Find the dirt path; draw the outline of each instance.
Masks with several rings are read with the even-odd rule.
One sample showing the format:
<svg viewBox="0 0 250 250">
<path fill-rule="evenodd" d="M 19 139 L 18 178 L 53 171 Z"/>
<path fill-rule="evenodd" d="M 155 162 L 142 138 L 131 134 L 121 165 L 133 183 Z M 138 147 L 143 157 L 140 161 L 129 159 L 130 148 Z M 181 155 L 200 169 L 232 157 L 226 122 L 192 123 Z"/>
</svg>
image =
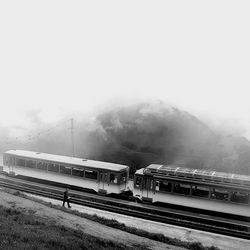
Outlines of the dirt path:
<svg viewBox="0 0 250 250">
<path fill-rule="evenodd" d="M 82 206 L 73 203 L 73 209 L 83 213 L 89 214 L 91 215 L 98 214 L 98 216 L 106 218 L 111 220 L 113 219 L 119 222 L 124 224 L 129 227 L 136 228 L 139 230 L 143 230 L 152 233 L 162 234 L 166 236 L 166 237 L 175 238 L 185 242 L 201 242 L 203 245 L 208 247 L 215 246 L 222 250 L 229 250 L 250 249 L 250 240 L 239 239 L 231 237 L 192 229 L 156 222 L 144 220 L 142 219 L 110 212 Z M 58 205 L 62 205 L 61 201 L 56 200 L 43 197 L 42 199 L 53 204 Z M 41 197 L 33 196 L 36 198 L 40 198 Z"/>
<path fill-rule="evenodd" d="M 19 208 L 23 209 L 27 211 L 32 211 L 36 215 L 45 218 L 58 224 L 62 225 L 83 231 L 85 233 L 96 237 L 118 242 L 132 247 L 139 244 L 151 249 L 163 250 L 167 249 L 180 250 L 184 248 L 182 248 L 173 246 L 151 240 L 141 237 L 116 229 L 111 228 L 93 221 L 70 214 L 63 211 L 48 207 L 42 204 L 33 201 L 9 194 L 0 190 L 0 205 L 10 208 Z"/>
</svg>

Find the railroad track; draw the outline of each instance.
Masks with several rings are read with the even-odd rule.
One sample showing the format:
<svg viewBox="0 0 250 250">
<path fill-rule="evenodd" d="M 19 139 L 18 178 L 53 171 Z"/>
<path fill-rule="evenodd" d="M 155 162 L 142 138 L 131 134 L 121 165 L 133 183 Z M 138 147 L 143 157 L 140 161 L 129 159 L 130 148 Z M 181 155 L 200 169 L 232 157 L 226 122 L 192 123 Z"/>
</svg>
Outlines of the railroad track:
<svg viewBox="0 0 250 250">
<path fill-rule="evenodd" d="M 152 206 L 154 205 L 140 204 L 134 202 L 121 200 L 110 197 L 76 191 L 71 190 L 71 202 L 80 205 L 87 206 L 112 212 L 131 216 L 153 221 L 176 225 L 189 228 L 235 237 L 239 238 L 248 239 L 250 240 L 250 223 L 248 222 L 227 219 L 196 214 L 189 212 L 163 208 Z M 53 186 L 22 180 L 15 178 L 9 178 L 0 178 L 0 186 L 25 192 L 58 200 L 62 200 L 64 189 Z"/>
</svg>

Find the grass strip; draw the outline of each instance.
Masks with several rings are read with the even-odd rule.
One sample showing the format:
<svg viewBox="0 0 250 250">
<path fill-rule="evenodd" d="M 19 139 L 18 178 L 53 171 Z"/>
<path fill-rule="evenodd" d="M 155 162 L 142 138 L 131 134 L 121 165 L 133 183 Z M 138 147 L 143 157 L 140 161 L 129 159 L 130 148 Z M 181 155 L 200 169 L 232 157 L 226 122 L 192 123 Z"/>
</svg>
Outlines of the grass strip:
<svg viewBox="0 0 250 250">
<path fill-rule="evenodd" d="M 90 249 L 96 249 L 105 250 L 109 249 L 116 250 L 123 250 L 127 249 L 131 250 L 136 249 L 140 250 L 145 249 L 145 246 L 140 246 L 138 245 L 131 247 L 112 241 L 98 238 L 90 235 L 85 234 L 79 230 L 75 230 L 67 227 L 58 225 L 54 222 L 40 217 L 28 212 L 24 213 L 22 210 L 15 208 L 6 208 L 0 205 L 0 249 L 9 250 L 18 250 L 22 249 L 31 250 L 70 250 L 81 249 L 85 250 Z"/>
<path fill-rule="evenodd" d="M 204 246 L 199 242 L 194 242 L 182 241 L 178 239 L 174 238 L 168 237 L 162 234 L 154 233 L 132 227 L 127 226 L 123 223 L 118 222 L 117 220 L 111 219 L 107 219 L 103 217 L 96 215 L 97 214 L 92 215 L 85 213 L 80 212 L 76 210 L 71 210 L 63 207 L 59 205 L 55 205 L 50 202 L 47 202 L 41 199 L 35 198 L 36 197 L 31 197 L 19 191 L 17 191 L 9 189 L 4 189 L 9 193 L 22 197 L 42 204 L 52 208 L 61 210 L 68 213 L 76 215 L 80 217 L 84 218 L 100 223 L 104 225 L 124 231 L 133 234 L 153 240 L 168 244 L 193 250 L 219 250 L 219 248 L 214 246 L 209 247 L 205 246 Z"/>
</svg>

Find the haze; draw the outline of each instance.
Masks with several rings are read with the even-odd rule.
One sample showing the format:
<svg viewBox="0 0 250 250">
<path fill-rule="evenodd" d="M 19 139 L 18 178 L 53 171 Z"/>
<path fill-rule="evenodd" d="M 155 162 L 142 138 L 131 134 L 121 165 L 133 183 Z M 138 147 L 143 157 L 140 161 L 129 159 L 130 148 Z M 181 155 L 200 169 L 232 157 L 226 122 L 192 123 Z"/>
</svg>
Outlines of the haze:
<svg viewBox="0 0 250 250">
<path fill-rule="evenodd" d="M 228 127 L 239 127 L 240 133 L 250 138 L 250 101 L 249 94 L 250 42 L 249 27 L 250 21 L 248 1 L 212 1 L 206 2 L 194 1 L 190 2 L 182 1 L 127 1 L 123 2 L 111 1 L 71 1 L 1 1 L 0 6 L 0 81 L 1 87 L 0 110 L 2 126 L 28 128 L 34 124 L 35 118 L 47 123 L 55 122 L 73 113 L 90 113 L 107 105 L 127 104 L 144 100 L 162 100 L 208 120 L 215 125 L 221 126 L 221 119 L 229 122 Z"/>
</svg>

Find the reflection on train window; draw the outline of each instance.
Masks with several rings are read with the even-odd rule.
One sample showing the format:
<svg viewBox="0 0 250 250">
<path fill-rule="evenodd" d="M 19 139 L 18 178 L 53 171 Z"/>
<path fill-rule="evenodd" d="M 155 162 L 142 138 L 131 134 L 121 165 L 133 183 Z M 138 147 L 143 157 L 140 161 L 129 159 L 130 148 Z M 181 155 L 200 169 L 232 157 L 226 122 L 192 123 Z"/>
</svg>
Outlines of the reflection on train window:
<svg viewBox="0 0 250 250">
<path fill-rule="evenodd" d="M 207 198 L 209 197 L 209 188 L 202 186 L 198 186 L 196 185 L 192 187 L 192 195 L 195 196 Z"/>
<path fill-rule="evenodd" d="M 248 204 L 249 202 L 249 194 L 244 192 L 233 192 L 231 197 L 231 201 L 234 202 L 245 204 Z"/>
<path fill-rule="evenodd" d="M 59 172 L 59 166 L 60 165 L 56 164 L 49 163 L 48 166 L 48 171 L 57 172 Z"/>
<path fill-rule="evenodd" d="M 135 182 L 135 187 L 139 188 L 140 187 L 142 182 L 142 178 L 140 177 L 136 177 Z"/>
<path fill-rule="evenodd" d="M 85 170 L 85 178 L 96 179 L 97 179 L 97 171 Z"/>
<path fill-rule="evenodd" d="M 72 175 L 77 176 L 84 177 L 84 170 L 79 168 L 72 168 Z"/>
<path fill-rule="evenodd" d="M 164 191 L 171 192 L 172 187 L 172 183 L 167 181 L 160 181 L 159 189 L 160 191 Z"/>
<path fill-rule="evenodd" d="M 117 184 L 118 179 L 117 175 L 116 175 L 112 173 L 110 173 L 110 183 L 114 183 Z"/>
<path fill-rule="evenodd" d="M 36 168 L 36 162 L 32 160 L 27 160 L 26 163 L 26 167 L 31 168 Z"/>
<path fill-rule="evenodd" d="M 71 167 L 63 166 L 65 165 L 60 165 L 60 173 L 67 174 L 67 175 L 71 175 Z"/>
<path fill-rule="evenodd" d="M 38 162 L 37 164 L 37 168 L 43 170 L 47 170 L 47 163 L 43 162 Z"/>
<path fill-rule="evenodd" d="M 217 189 L 213 188 L 211 192 L 211 199 L 214 199 L 227 201 L 229 197 L 229 192 L 227 190 L 223 189 Z"/>
<path fill-rule="evenodd" d="M 16 161 L 16 165 L 18 166 L 25 167 L 25 161 L 26 160 L 17 158 Z"/>
<path fill-rule="evenodd" d="M 190 193 L 191 187 L 189 184 L 178 183 L 175 183 L 174 186 L 173 192 L 176 193 L 187 195 L 191 194 Z"/>
</svg>

